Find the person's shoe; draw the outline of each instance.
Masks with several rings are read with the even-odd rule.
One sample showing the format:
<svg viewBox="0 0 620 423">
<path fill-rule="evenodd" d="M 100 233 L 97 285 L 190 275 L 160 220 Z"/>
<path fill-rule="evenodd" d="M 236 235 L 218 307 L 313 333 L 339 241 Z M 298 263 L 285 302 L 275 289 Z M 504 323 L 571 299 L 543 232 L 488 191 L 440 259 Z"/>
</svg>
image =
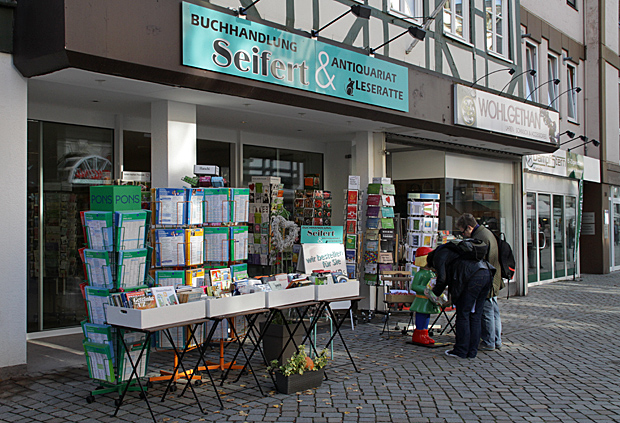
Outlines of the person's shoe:
<svg viewBox="0 0 620 423">
<path fill-rule="evenodd" d="M 455 353 L 454 354 L 454 350 L 446 350 L 445 353 L 445 355 L 449 357 L 462 358 Z"/>
<path fill-rule="evenodd" d="M 493 347 L 491 347 L 484 344 L 480 344 L 480 346 L 478 348 L 479 351 L 493 351 L 496 349 Z"/>
<path fill-rule="evenodd" d="M 498 346 L 497 347 L 496 345 L 495 350 L 499 350 L 498 351 L 502 349 L 502 346 L 500 345 Z"/>
</svg>

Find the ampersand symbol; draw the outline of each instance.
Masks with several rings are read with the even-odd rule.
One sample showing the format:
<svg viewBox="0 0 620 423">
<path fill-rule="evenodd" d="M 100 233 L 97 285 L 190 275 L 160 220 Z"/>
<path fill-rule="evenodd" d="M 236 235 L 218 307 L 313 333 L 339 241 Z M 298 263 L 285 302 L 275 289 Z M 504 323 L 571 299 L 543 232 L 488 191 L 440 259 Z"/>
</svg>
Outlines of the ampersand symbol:
<svg viewBox="0 0 620 423">
<path fill-rule="evenodd" d="M 315 75 L 315 79 L 318 86 L 324 89 L 331 86 L 333 90 L 337 90 L 333 84 L 333 81 L 336 75 L 330 76 L 327 71 L 326 68 L 329 63 L 329 56 L 325 51 L 321 51 L 318 56 L 319 62 L 321 66 L 316 70 Z M 326 84 L 322 84 L 319 80 L 319 71 L 323 71 L 323 72 L 327 78 L 328 82 Z"/>
</svg>

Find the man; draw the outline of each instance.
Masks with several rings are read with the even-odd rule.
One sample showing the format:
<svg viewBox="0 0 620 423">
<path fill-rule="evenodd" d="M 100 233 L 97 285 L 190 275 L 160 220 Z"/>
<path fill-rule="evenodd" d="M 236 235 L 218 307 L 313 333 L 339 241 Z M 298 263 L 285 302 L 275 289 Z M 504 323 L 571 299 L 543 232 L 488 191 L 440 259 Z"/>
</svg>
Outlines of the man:
<svg viewBox="0 0 620 423">
<path fill-rule="evenodd" d="M 479 348 L 482 351 L 489 351 L 500 350 L 502 345 L 501 336 L 501 321 L 497 297 L 501 289 L 505 286 L 501 276 L 501 272 L 497 271 L 493 278 L 493 283 L 487 298 L 484 303 L 482 318 L 481 344 Z M 479 225 L 472 214 L 465 213 L 456 221 L 456 227 L 462 231 L 465 238 L 472 238 L 480 240 L 487 244 L 489 248 L 486 260 L 496 269 L 500 269 L 498 246 L 494 234 L 488 229 Z"/>
<path fill-rule="evenodd" d="M 487 255 L 488 247 L 484 242 L 473 239 L 468 239 L 460 241 L 452 242 L 441 245 L 427 256 L 428 265 L 434 269 L 437 277 L 436 284 L 432 291 L 435 296 L 441 295 L 447 285 L 452 303 L 456 306 L 455 344 L 453 349 L 445 352 L 448 357 L 475 358 L 477 354 L 481 331 L 481 320 L 484 303 L 490 289 L 495 269 L 483 258 Z"/>
</svg>

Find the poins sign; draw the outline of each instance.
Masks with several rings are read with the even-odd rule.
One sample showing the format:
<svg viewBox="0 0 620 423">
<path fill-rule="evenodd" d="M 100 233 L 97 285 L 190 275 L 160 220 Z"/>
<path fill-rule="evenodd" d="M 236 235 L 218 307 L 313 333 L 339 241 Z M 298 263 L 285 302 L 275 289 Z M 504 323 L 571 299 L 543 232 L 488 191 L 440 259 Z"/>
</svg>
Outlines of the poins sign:
<svg viewBox="0 0 620 423">
<path fill-rule="evenodd" d="M 455 84 L 455 108 L 455 124 L 477 128 L 549 143 L 556 143 L 559 127 L 559 113 L 527 104 L 462 85 Z"/>
</svg>

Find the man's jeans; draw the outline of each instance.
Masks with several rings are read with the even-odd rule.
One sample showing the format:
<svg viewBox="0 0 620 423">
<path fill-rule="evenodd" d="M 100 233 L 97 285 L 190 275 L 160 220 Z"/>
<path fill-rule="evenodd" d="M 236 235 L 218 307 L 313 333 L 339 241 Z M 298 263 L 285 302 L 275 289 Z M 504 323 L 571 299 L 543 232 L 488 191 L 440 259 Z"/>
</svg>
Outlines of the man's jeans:
<svg viewBox="0 0 620 423">
<path fill-rule="evenodd" d="M 490 271 L 486 269 L 481 269 L 474 274 L 469 281 L 465 289 L 455 303 L 456 309 L 456 336 L 453 352 L 457 355 L 463 358 L 476 358 L 481 332 L 481 321 L 484 301 L 488 295 L 492 282 L 492 277 Z"/>
<path fill-rule="evenodd" d="M 491 348 L 501 348 L 502 343 L 501 336 L 501 332 L 502 328 L 499 307 L 497 301 L 497 297 L 493 297 L 485 300 L 483 309 L 482 322 L 481 340 L 484 346 Z"/>
</svg>

